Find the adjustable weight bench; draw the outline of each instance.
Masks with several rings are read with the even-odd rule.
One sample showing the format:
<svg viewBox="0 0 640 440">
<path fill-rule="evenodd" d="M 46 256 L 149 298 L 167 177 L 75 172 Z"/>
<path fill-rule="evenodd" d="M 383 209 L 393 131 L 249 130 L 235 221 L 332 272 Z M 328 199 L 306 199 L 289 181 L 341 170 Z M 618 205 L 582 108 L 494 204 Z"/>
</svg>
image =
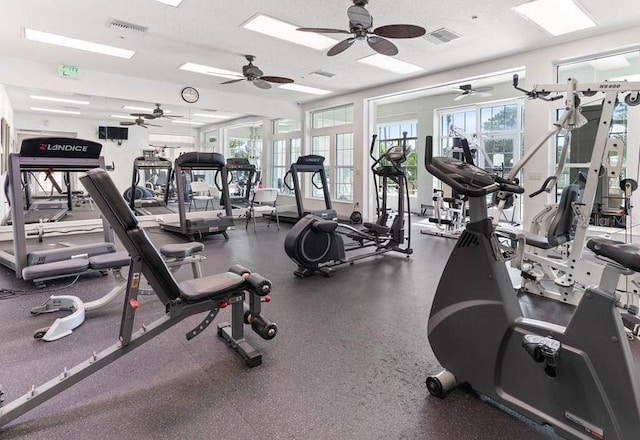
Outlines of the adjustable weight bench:
<svg viewBox="0 0 640 440">
<path fill-rule="evenodd" d="M 261 302 L 268 302 L 271 285 L 269 280 L 238 265 L 231 267 L 227 272 L 178 283 L 144 229 L 140 228 L 135 216 L 119 193 L 107 172 L 101 169 L 93 169 L 80 179 L 97 206 L 109 223 L 131 257 L 131 261 L 119 333 L 115 343 L 102 351 L 92 353 L 87 360 L 71 368 L 66 368 L 57 376 L 40 386 L 31 388 L 27 393 L 0 408 L 0 423 L 1 427 L 111 363 L 188 317 L 198 313 L 208 313 L 203 321 L 185 335 L 188 340 L 196 336 L 209 326 L 221 308 L 231 305 L 231 323 L 218 324 L 218 335 L 225 339 L 243 358 L 249 367 L 260 365 L 262 358 L 261 353 L 251 345 L 244 335 L 244 324 L 249 325 L 255 333 L 267 340 L 276 336 L 278 326 L 261 315 Z M 137 299 L 140 279 L 143 274 L 164 306 L 164 314 L 158 319 L 133 332 L 133 326 L 136 310 L 141 306 Z"/>
<path fill-rule="evenodd" d="M 66 260 L 41 264 L 27 267 L 23 269 L 23 279 L 27 281 L 32 280 L 38 284 L 50 279 L 68 276 L 81 275 L 91 272 L 112 273 L 115 280 L 115 285 L 110 291 L 100 298 L 90 302 L 83 302 L 79 297 L 71 295 L 52 295 L 40 306 L 32 308 L 30 312 L 34 316 L 42 314 L 63 311 L 73 312 L 65 317 L 57 318 L 51 326 L 38 329 L 34 333 L 34 339 L 50 342 L 69 335 L 84 322 L 86 311 L 95 310 L 110 303 L 126 290 L 126 282 L 121 273 L 122 267 L 130 265 L 130 258 L 128 252 L 122 251 L 95 255 L 90 257 L 74 258 Z M 194 278 L 202 278 L 200 262 L 207 258 L 199 254 L 204 248 L 204 244 L 197 242 L 168 244 L 160 246 L 159 250 L 167 266 L 175 270 L 182 265 L 191 264 Z M 148 293 L 153 294 L 153 290 Z"/>
</svg>

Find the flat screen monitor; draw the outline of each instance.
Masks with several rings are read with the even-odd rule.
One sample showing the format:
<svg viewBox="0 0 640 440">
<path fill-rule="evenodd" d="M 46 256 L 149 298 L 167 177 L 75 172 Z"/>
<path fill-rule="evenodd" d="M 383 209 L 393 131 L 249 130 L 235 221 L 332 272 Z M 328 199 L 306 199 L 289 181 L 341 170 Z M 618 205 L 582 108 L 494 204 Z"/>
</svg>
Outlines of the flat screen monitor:
<svg viewBox="0 0 640 440">
<path fill-rule="evenodd" d="M 100 126 L 98 131 L 98 135 L 99 139 L 116 140 L 128 140 L 128 127 L 120 127 Z"/>
</svg>

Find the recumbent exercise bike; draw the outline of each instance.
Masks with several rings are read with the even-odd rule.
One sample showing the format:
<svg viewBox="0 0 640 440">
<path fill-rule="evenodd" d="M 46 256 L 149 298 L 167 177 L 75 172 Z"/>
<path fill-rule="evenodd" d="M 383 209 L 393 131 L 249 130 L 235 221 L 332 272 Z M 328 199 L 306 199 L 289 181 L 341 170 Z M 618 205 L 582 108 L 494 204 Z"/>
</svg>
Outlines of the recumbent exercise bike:
<svg viewBox="0 0 640 440">
<path fill-rule="evenodd" d="M 293 275 L 303 278 L 318 272 L 330 277 L 333 273 L 332 267 L 392 251 L 403 253 L 409 257 L 413 251 L 410 246 L 411 234 L 409 226 L 405 237 L 405 211 L 410 225 L 410 206 L 408 186 L 405 169 L 402 165 L 407 159 L 406 131 L 401 144 L 392 147 L 377 158 L 373 157 L 377 136 L 373 136 L 369 155 L 373 161 L 371 168 L 376 194 L 377 219 L 375 223 L 363 223 L 364 228 L 360 229 L 332 220 L 326 220 L 310 214 L 300 219 L 287 234 L 284 244 L 286 254 L 298 264 L 298 268 Z M 391 181 L 398 187 L 398 207 L 390 227 L 386 225 L 389 221 L 388 198 L 388 185 Z M 374 251 L 357 254 L 347 257 L 346 252 L 372 247 Z M 378 193 L 378 183 L 382 186 L 382 195 Z M 344 236 L 349 240 L 345 245 Z"/>
</svg>

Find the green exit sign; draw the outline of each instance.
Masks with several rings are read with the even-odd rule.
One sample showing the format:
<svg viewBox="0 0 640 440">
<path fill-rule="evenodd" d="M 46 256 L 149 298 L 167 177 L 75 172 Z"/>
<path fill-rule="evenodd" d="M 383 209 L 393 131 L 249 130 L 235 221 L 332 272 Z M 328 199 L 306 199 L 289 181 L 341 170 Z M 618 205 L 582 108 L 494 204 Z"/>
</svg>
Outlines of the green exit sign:
<svg viewBox="0 0 640 440">
<path fill-rule="evenodd" d="M 61 77 L 74 78 L 78 77 L 80 73 L 79 67 L 71 65 L 61 64 L 60 66 L 59 64 L 58 72 Z"/>
</svg>

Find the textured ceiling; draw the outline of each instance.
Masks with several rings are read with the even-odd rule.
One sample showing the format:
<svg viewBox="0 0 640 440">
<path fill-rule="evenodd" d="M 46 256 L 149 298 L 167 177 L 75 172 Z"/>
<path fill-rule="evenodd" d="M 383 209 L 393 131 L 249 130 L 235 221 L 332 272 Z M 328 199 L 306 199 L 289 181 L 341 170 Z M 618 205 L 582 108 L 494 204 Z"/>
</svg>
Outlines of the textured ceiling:
<svg viewBox="0 0 640 440">
<path fill-rule="evenodd" d="M 436 45 L 422 38 L 395 41 L 400 51 L 396 58 L 418 65 L 425 70 L 411 75 L 399 75 L 358 63 L 358 59 L 374 53 L 365 43 L 357 42 L 347 52 L 329 58 L 323 52 L 280 40 L 245 29 L 240 26 L 256 14 L 261 13 L 301 26 L 314 27 L 347 28 L 346 10 L 353 3 L 349 0 L 184 0 L 178 9 L 152 0 L 22 0 L 4 3 L 0 17 L 0 82 L 7 85 L 16 110 L 23 110 L 25 103 L 17 97 L 26 95 L 24 88 L 13 91 L 12 86 L 53 89 L 57 86 L 29 81 L 29 74 L 21 75 L 19 80 L 8 71 L 19 60 L 29 60 L 46 69 L 63 63 L 77 65 L 84 71 L 106 73 L 111 92 L 99 91 L 103 98 L 131 99 L 151 103 L 167 98 L 167 85 L 174 85 L 175 95 L 186 85 L 198 87 L 203 95 L 202 106 L 235 115 L 248 114 L 276 114 L 278 104 L 312 101 L 316 96 L 276 88 L 261 90 L 244 81 L 228 85 L 219 85 L 225 79 L 177 70 L 178 66 L 187 61 L 239 72 L 245 63 L 244 54 L 256 55 L 255 63 L 268 75 L 291 77 L 298 84 L 332 90 L 337 95 L 511 54 L 635 26 L 640 22 L 640 8 L 635 0 L 581 0 L 581 5 L 599 24 L 594 28 L 559 37 L 553 37 L 512 11 L 522 0 L 488 0 L 481 2 L 450 0 L 445 2 L 370 0 L 368 7 L 374 19 L 374 27 L 398 23 L 408 23 L 423 26 L 430 32 L 444 27 L 462 36 L 449 43 Z M 22 38 L 24 27 L 136 50 L 136 54 L 131 61 L 28 41 Z M 144 36 L 118 31 L 106 25 L 113 18 L 147 27 L 148 31 Z M 320 69 L 335 74 L 332 78 L 318 77 L 309 73 Z M 149 85 L 132 94 L 130 87 L 142 81 Z M 78 90 L 90 94 L 78 82 Z M 73 87 L 65 85 L 67 95 Z"/>
</svg>

